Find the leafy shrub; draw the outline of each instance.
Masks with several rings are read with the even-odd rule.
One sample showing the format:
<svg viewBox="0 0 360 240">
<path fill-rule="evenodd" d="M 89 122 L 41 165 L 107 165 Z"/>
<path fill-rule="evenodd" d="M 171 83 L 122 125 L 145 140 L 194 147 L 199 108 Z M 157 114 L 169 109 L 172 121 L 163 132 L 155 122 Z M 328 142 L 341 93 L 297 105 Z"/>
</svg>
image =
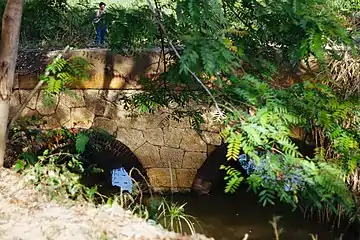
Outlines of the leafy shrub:
<svg viewBox="0 0 360 240">
<path fill-rule="evenodd" d="M 173 101 L 183 106 L 182 96 L 194 95 L 199 97 L 198 103 L 210 102 L 208 97 L 197 93 L 187 92 L 173 94 L 172 89 L 162 85 L 179 83 L 190 86 L 193 80 L 187 68 L 199 75 L 204 82 L 211 83 L 211 91 L 225 116 L 224 121 L 226 127 L 222 134 L 225 141 L 229 144 L 227 156 L 229 160 L 238 160 L 241 150 L 248 156 L 247 161 L 242 163 L 250 175 L 246 180 L 252 190 L 258 193 L 262 203 L 274 203 L 277 198 L 296 207 L 309 204 L 319 209 L 329 206 L 336 214 L 339 203 L 350 215 L 354 208 L 353 197 L 345 181 L 348 175 L 358 167 L 359 157 L 358 143 L 359 139 L 358 102 L 353 99 L 345 100 L 329 87 L 315 80 L 294 85 L 289 88 L 276 88 L 268 83 L 279 68 L 297 69 L 301 61 L 312 55 L 321 63 L 325 63 L 326 58 L 338 55 L 330 48 L 339 45 L 352 46 L 352 42 L 343 24 L 326 0 L 296 1 L 222 1 L 222 5 L 217 1 L 201 1 L 185 0 L 176 2 L 176 15 L 180 31 L 178 36 L 170 35 L 170 40 L 177 40 L 184 45 L 180 61 L 173 64 L 167 73 L 160 77 L 157 88 L 150 86 L 147 93 L 133 97 L 133 103 L 137 108 L 152 111 L 160 106 L 166 106 Z M 316 147 L 314 157 L 303 155 L 292 139 L 291 128 L 302 128 L 308 137 L 300 141 L 311 141 Z M 231 168 L 224 168 L 229 175 L 226 192 L 233 192 L 245 178 Z M 258 151 L 265 152 L 261 156 Z M 161 85 L 161 80 L 167 84 Z"/>
<path fill-rule="evenodd" d="M 48 103 L 53 103 L 53 97 L 57 95 L 61 92 L 65 92 L 69 93 L 69 87 L 73 86 L 80 83 L 85 80 L 87 80 L 90 78 L 89 73 L 90 67 L 93 66 L 84 59 L 80 57 L 72 57 L 68 59 L 62 58 L 57 58 L 51 63 L 46 67 L 45 72 L 48 72 L 50 74 L 40 74 L 40 80 L 45 82 L 45 94 L 46 98 L 44 100 Z"/>
</svg>

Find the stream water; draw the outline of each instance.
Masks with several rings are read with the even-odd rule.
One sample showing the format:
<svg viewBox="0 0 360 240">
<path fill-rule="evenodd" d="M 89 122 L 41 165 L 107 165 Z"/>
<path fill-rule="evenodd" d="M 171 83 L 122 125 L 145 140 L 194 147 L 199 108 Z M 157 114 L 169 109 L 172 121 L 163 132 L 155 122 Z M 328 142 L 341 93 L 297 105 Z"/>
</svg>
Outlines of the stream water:
<svg viewBox="0 0 360 240">
<path fill-rule="evenodd" d="M 245 234 L 249 234 L 248 240 L 270 240 L 274 239 L 274 231 L 270 222 L 274 216 L 282 216 L 278 223 L 278 227 L 284 229 L 279 240 L 313 240 L 310 234 L 317 235 L 317 240 L 337 240 L 342 230 L 332 230 L 330 226 L 319 223 L 315 220 L 306 220 L 300 211 L 293 211 L 290 206 L 283 204 L 269 205 L 264 207 L 258 202 L 259 198 L 251 192 L 246 191 L 244 186 L 234 195 L 223 193 L 224 187 L 221 183 L 216 189 L 212 189 L 211 195 L 204 195 L 200 196 L 194 193 L 181 193 L 167 194 L 165 198 L 179 204 L 186 203 L 185 208 L 185 213 L 196 217 L 200 225 L 195 225 L 197 233 L 202 233 L 217 240 L 242 240 Z M 104 181 L 109 183 L 104 185 L 104 196 L 118 191 L 118 187 L 111 187 L 109 176 L 105 174 L 102 180 L 92 177 L 92 181 L 99 183 Z M 343 238 L 343 240 L 351 240 L 349 239 Z"/>
<path fill-rule="evenodd" d="M 180 203 L 187 203 L 185 207 L 186 213 L 196 217 L 202 227 L 197 226 L 197 231 L 217 240 L 242 240 L 245 234 L 249 234 L 248 240 L 268 240 L 275 239 L 273 228 L 269 222 L 275 216 L 282 216 L 278 223 L 279 227 L 283 229 L 280 240 L 312 240 L 309 234 L 318 235 L 318 240 L 332 240 L 339 239 L 339 234 L 324 225 L 315 221 L 305 220 L 301 212 L 296 211 L 294 212 L 287 206 L 281 205 L 264 207 L 258 202 L 258 198 L 249 192 L 241 192 L 237 195 L 217 194 L 205 196 L 196 196 L 192 194 L 175 194 L 171 197 L 173 201 Z"/>
</svg>

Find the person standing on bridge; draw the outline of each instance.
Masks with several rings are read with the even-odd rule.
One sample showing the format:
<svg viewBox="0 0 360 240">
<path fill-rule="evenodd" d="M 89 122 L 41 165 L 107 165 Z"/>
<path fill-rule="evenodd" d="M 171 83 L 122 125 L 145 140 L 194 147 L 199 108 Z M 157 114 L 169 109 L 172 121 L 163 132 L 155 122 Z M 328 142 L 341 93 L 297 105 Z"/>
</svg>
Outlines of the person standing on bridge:
<svg viewBox="0 0 360 240">
<path fill-rule="evenodd" d="M 96 11 L 94 20 L 93 21 L 94 25 L 95 24 L 97 34 L 96 37 L 95 41 L 95 45 L 98 45 L 99 43 L 102 45 L 104 45 L 105 41 L 105 36 L 107 32 L 107 27 L 105 22 L 104 15 L 106 11 L 106 5 L 104 2 L 100 2 L 99 5 L 99 9 Z"/>
</svg>

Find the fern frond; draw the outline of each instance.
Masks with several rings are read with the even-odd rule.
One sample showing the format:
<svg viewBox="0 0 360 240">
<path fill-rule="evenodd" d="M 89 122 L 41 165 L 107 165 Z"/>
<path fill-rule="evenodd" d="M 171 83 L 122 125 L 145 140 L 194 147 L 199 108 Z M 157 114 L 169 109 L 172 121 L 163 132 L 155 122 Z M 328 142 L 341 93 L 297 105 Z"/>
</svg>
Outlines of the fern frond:
<svg viewBox="0 0 360 240">
<path fill-rule="evenodd" d="M 241 148 L 241 144 L 243 139 L 244 139 L 242 135 L 240 134 L 232 134 L 228 140 L 228 148 L 226 156 L 228 160 L 237 160 L 240 154 Z"/>
</svg>

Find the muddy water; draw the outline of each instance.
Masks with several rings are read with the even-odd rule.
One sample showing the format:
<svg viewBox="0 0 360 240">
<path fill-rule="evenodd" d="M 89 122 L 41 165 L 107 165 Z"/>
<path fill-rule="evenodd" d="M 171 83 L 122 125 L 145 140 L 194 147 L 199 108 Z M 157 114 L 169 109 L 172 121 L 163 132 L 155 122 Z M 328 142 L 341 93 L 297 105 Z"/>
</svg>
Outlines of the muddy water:
<svg viewBox="0 0 360 240">
<path fill-rule="evenodd" d="M 216 194 L 208 196 L 195 196 L 192 194 L 174 194 L 172 198 L 174 202 L 183 203 L 187 202 L 185 209 L 187 213 L 197 217 L 202 228 L 197 227 L 197 231 L 202 233 L 217 240 L 241 240 L 247 232 L 249 235 L 249 240 L 269 240 L 274 239 L 274 234 L 273 229 L 269 221 L 275 216 L 283 216 L 278 223 L 280 228 L 284 228 L 279 240 L 312 240 L 310 233 L 317 235 L 319 240 L 333 240 L 338 239 L 339 234 L 336 233 L 329 228 L 315 221 L 305 220 L 300 212 L 292 212 L 291 208 L 282 205 L 264 207 L 256 201 L 258 200 L 254 194 L 241 192 L 235 196 L 231 196 L 222 194 Z"/>
</svg>

